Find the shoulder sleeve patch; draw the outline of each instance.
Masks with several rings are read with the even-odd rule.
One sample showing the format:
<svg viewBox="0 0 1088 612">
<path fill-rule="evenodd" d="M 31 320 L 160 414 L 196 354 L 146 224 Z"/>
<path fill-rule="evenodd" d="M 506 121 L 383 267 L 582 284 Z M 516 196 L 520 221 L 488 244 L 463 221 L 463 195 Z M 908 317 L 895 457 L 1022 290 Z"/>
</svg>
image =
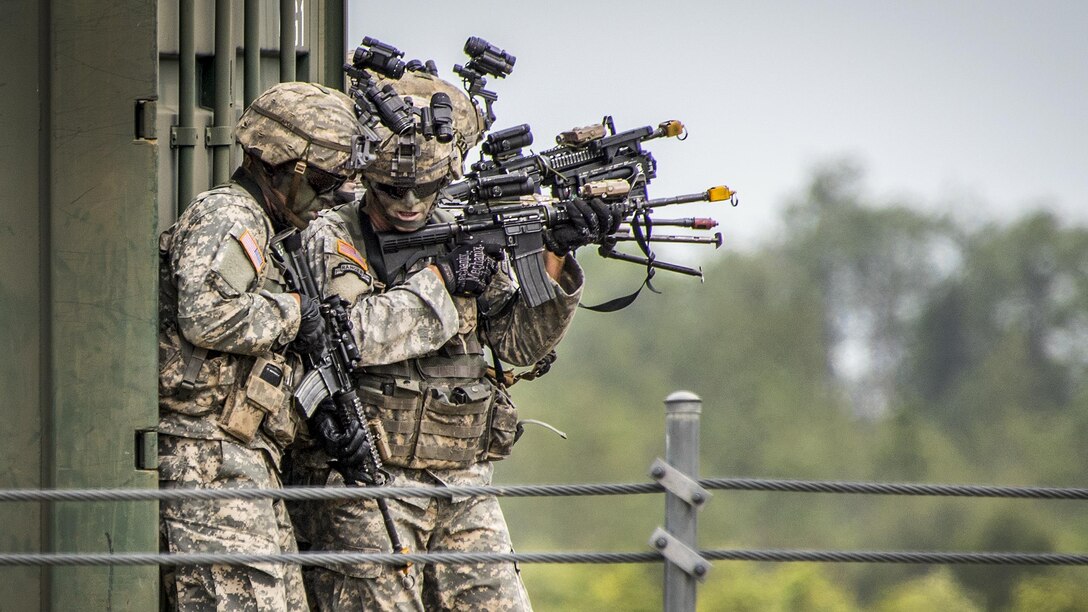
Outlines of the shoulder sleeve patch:
<svg viewBox="0 0 1088 612">
<path fill-rule="evenodd" d="M 336 245 L 337 252 L 356 263 L 364 272 L 368 270 L 368 266 L 365 260 L 359 252 L 350 244 L 342 239 L 338 239 Z"/>
<path fill-rule="evenodd" d="M 372 277 L 361 267 L 353 263 L 344 262 L 332 268 L 331 275 L 333 279 L 349 274 L 353 275 L 368 285 L 372 283 Z"/>
<path fill-rule="evenodd" d="M 245 229 L 237 239 L 245 252 L 257 273 L 260 274 L 265 264 L 265 258 L 259 245 L 248 229 Z"/>
</svg>

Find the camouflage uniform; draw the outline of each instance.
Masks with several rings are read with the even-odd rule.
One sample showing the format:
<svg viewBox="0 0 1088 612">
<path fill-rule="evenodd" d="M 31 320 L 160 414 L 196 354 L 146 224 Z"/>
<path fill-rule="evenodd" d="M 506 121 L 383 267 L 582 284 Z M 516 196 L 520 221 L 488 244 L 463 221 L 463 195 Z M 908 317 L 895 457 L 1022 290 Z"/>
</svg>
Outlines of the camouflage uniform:
<svg viewBox="0 0 1088 612">
<path fill-rule="evenodd" d="M 160 342 L 160 488 L 278 488 L 280 483 L 277 472 L 282 447 L 293 438 L 297 420 L 286 393 L 268 413 L 248 443 L 226 432 L 220 423 L 226 403 L 233 401 L 258 356 L 272 357 L 294 337 L 299 327 L 299 302 L 292 296 L 275 290 L 267 249 L 273 226 L 251 194 L 234 184 L 201 194 L 159 242 L 164 273 Z M 227 501 L 165 501 L 160 504 L 162 542 L 170 552 L 251 552 L 274 553 L 296 551 L 292 530 L 281 500 Z M 180 566 L 167 574 L 166 594 L 179 609 L 199 609 L 219 603 L 231 609 L 294 610 L 306 607 L 298 566 L 256 565 L 252 566 Z M 196 348 L 188 341 L 213 350 L 201 366 L 192 391 L 178 397 L 188 357 Z"/>
<path fill-rule="evenodd" d="M 350 302 L 353 328 L 363 359 L 357 382 L 360 395 L 382 422 L 389 445 L 385 464 L 395 478 L 393 486 L 434 487 L 491 484 L 493 462 L 510 454 L 518 416 L 507 395 L 484 378 L 483 343 L 489 346 L 502 361 L 520 366 L 531 365 L 559 343 L 577 308 L 583 280 L 581 269 L 572 257 L 567 259 L 557 284 L 557 299 L 530 310 L 514 295 L 515 287 L 507 271 L 497 273 L 482 298 L 503 312 L 490 319 L 487 331 L 478 327 L 476 300 L 451 297 L 438 275 L 427 269 L 408 274 L 402 283 L 379 278 L 363 237 L 369 225 L 360 204 L 350 204 L 324 214 L 304 232 L 307 253 L 325 294 L 337 294 Z M 397 568 L 372 564 L 325 566 L 306 570 L 306 581 L 313 605 L 322 610 L 530 610 L 529 601 L 514 564 L 491 563 L 471 565 L 443 564 L 411 567 L 413 589 L 405 585 Z M 408 498 L 388 501 L 400 536 L 413 551 L 511 552 L 509 532 L 495 497 L 450 499 Z M 323 501 L 290 505 L 300 539 L 316 550 L 391 551 L 390 543 L 374 501 Z M 297 484 L 344 485 L 339 473 L 328 469 L 325 454 L 313 449 L 296 454 Z M 459 403 L 448 400 L 452 388 L 481 390 L 479 402 Z"/>
<path fill-rule="evenodd" d="M 160 488 L 169 489 L 280 488 L 279 465 L 284 448 L 293 441 L 301 419 L 292 402 L 292 389 L 302 375 L 298 359 L 284 352 L 298 334 L 302 318 L 299 297 L 285 292 L 282 277 L 270 254 L 275 247 L 274 224 L 264 203 L 281 218 L 298 220 L 314 203 L 294 196 L 308 168 L 338 174 L 349 157 L 351 139 L 359 130 L 350 101 L 344 95 L 313 84 L 287 83 L 274 86 L 249 107 L 239 123 L 238 140 L 247 150 L 247 164 L 234 175 L 231 183 L 200 194 L 160 238 L 159 429 Z M 160 546 L 172 553 L 252 553 L 275 554 L 298 551 L 283 500 L 171 500 L 160 503 Z M 164 597 L 170 610 L 308 610 L 300 569 L 297 565 L 252 564 L 239 566 L 213 565 L 163 568 Z M 297 175 L 292 194 L 272 205 L 269 196 L 282 197 L 253 170 L 263 163 L 272 167 L 296 161 Z"/>
</svg>

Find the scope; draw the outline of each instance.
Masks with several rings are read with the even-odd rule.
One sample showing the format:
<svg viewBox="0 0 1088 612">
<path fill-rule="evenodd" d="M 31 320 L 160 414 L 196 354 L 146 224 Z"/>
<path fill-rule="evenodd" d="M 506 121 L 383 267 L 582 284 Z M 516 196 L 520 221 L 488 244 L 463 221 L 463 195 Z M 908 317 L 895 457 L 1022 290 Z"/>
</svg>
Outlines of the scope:
<svg viewBox="0 0 1088 612">
<path fill-rule="evenodd" d="M 484 153 L 493 157 L 503 155 L 531 145 L 534 141 L 529 124 L 520 125 L 489 133 L 481 147 Z"/>
</svg>

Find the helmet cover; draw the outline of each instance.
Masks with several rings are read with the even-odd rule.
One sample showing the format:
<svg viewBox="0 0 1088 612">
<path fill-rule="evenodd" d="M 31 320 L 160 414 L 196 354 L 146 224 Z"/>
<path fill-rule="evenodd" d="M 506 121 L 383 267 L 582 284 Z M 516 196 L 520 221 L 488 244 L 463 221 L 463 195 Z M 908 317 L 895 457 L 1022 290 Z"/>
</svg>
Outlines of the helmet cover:
<svg viewBox="0 0 1088 612">
<path fill-rule="evenodd" d="M 288 82 L 274 85 L 255 99 L 242 115 L 235 131 L 235 137 L 245 151 L 274 167 L 293 160 L 301 160 L 326 172 L 346 176 L 355 172 L 350 163 L 353 141 L 362 136 L 362 129 L 355 114 L 353 101 L 343 93 L 316 83 Z"/>
</svg>

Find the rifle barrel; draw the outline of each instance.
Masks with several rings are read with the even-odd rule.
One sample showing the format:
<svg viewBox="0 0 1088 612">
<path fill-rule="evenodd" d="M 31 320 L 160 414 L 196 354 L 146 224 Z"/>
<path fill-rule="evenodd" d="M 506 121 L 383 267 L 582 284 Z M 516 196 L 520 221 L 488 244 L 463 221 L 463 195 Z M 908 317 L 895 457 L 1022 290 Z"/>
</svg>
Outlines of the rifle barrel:
<svg viewBox="0 0 1088 612">
<path fill-rule="evenodd" d="M 697 244 L 712 244 L 718 249 L 723 243 L 722 235 L 719 231 L 712 236 L 684 235 L 670 235 L 652 234 L 649 239 L 643 239 L 649 242 L 663 242 Z M 626 232 L 613 234 L 610 238 L 620 241 L 628 242 L 637 240 L 637 238 Z"/>
<path fill-rule="evenodd" d="M 653 216 L 652 221 L 653 226 L 673 226 L 690 228 L 698 230 L 704 230 L 711 229 L 717 226 L 718 222 L 712 218 L 691 217 L 674 219 L 659 219 Z"/>
<path fill-rule="evenodd" d="M 735 193 L 726 186 L 716 186 L 702 192 L 678 196 L 647 200 L 645 206 L 652 208 L 662 206 L 705 201 L 716 202 L 730 199 Z"/>
</svg>

